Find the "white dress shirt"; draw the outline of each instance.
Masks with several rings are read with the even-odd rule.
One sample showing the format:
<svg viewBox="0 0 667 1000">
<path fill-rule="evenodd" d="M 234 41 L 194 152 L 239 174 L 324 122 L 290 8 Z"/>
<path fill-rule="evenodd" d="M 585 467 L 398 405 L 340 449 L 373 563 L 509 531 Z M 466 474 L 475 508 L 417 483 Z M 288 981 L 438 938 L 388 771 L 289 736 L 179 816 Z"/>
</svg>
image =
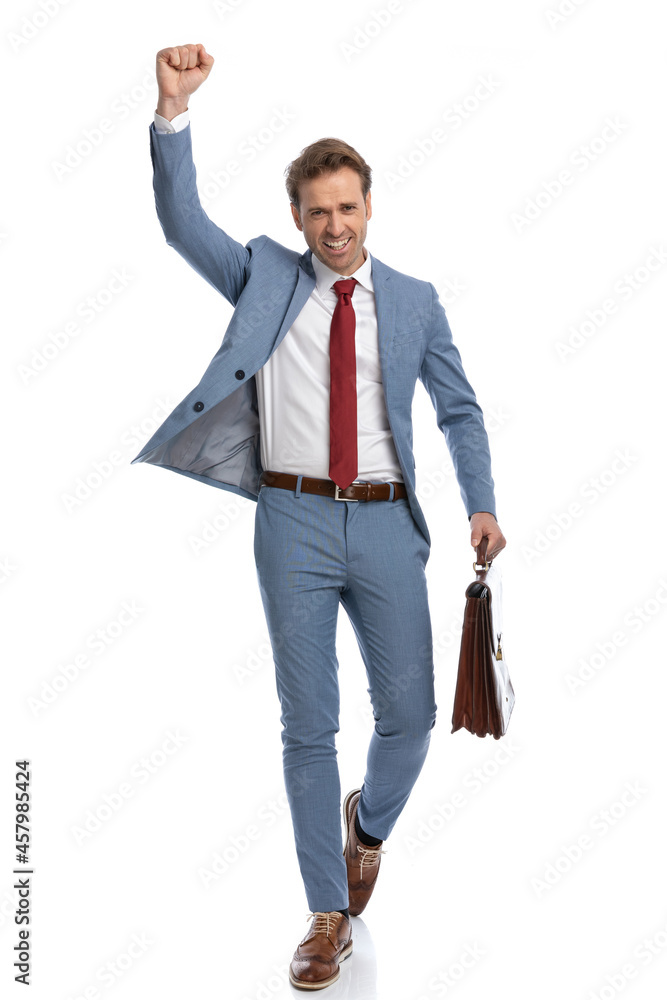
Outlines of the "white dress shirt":
<svg viewBox="0 0 667 1000">
<path fill-rule="evenodd" d="M 352 298 L 356 321 L 355 336 L 357 373 L 358 480 L 403 481 L 386 411 L 379 356 L 377 319 L 372 277 L 372 257 L 366 249 L 366 261 L 350 276 L 339 275 L 312 255 L 316 286 L 299 314 L 276 350 L 255 376 L 258 394 L 261 450 L 261 463 L 264 469 L 329 479 L 329 327 L 338 298 L 332 284 L 343 277 L 357 279 Z M 154 112 L 155 130 L 162 133 L 179 131 L 188 125 L 190 112 L 186 111 L 169 121 Z"/>
</svg>

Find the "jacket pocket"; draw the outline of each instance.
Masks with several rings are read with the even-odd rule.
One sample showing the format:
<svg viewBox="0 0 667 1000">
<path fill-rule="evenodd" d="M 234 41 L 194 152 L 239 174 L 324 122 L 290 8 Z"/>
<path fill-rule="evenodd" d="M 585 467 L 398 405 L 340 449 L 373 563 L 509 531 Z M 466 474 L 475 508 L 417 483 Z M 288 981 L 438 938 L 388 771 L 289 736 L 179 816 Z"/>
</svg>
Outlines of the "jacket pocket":
<svg viewBox="0 0 667 1000">
<path fill-rule="evenodd" d="M 405 328 L 396 333 L 393 339 L 393 345 L 397 346 L 417 340 L 421 340 L 423 336 L 423 331 L 421 327 L 410 327 L 406 329 Z"/>
</svg>

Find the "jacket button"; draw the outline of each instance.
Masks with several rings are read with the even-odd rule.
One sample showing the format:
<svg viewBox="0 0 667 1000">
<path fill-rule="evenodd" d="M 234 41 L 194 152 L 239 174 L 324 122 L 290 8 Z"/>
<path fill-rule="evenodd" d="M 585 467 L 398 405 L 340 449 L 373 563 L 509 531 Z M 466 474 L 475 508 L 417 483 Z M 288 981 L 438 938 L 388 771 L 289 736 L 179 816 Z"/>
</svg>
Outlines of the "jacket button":
<svg viewBox="0 0 667 1000">
<path fill-rule="evenodd" d="M 238 380 L 243 380 L 245 377 L 245 372 L 240 369 L 235 372 L 235 378 Z"/>
<path fill-rule="evenodd" d="M 194 404 L 193 409 L 197 412 L 199 412 L 204 409 L 204 403 L 200 401 L 198 401 Z"/>
</svg>

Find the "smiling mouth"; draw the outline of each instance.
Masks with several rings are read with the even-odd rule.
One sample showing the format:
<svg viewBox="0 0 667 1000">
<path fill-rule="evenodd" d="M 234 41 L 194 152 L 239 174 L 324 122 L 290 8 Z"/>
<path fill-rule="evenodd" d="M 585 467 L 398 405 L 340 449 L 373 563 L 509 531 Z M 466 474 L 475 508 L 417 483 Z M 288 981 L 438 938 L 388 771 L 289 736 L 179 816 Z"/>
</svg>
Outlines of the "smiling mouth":
<svg viewBox="0 0 667 1000">
<path fill-rule="evenodd" d="M 340 252 L 346 248 L 352 237 L 348 237 L 347 239 L 335 241 L 324 241 L 325 246 L 327 246 L 331 251 L 335 252 Z"/>
</svg>

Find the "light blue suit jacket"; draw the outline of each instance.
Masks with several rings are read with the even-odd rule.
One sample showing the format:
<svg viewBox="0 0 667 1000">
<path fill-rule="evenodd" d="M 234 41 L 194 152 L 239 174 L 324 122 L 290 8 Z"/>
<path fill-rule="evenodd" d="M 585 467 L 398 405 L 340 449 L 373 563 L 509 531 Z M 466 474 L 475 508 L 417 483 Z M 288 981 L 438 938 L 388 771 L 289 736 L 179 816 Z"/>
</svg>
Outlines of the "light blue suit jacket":
<svg viewBox="0 0 667 1000">
<path fill-rule="evenodd" d="M 199 202 L 192 154 L 190 125 L 175 134 L 157 134 L 151 122 L 150 137 L 157 213 L 167 242 L 235 307 L 220 347 L 196 386 L 175 408 L 131 463 L 147 462 L 256 500 L 261 472 L 258 411 L 255 375 L 281 342 L 317 284 L 308 249 L 302 256 L 264 235 L 253 239 L 245 247 L 231 238 L 208 218 Z M 428 542 L 431 538 L 416 495 L 411 409 L 416 382 L 419 377 L 430 395 L 451 456 L 467 515 L 480 511 L 496 512 L 488 441 L 481 410 L 464 372 L 443 307 L 432 284 L 396 271 L 372 257 L 372 269 L 378 324 L 380 362 L 388 417 L 413 516 Z"/>
</svg>

